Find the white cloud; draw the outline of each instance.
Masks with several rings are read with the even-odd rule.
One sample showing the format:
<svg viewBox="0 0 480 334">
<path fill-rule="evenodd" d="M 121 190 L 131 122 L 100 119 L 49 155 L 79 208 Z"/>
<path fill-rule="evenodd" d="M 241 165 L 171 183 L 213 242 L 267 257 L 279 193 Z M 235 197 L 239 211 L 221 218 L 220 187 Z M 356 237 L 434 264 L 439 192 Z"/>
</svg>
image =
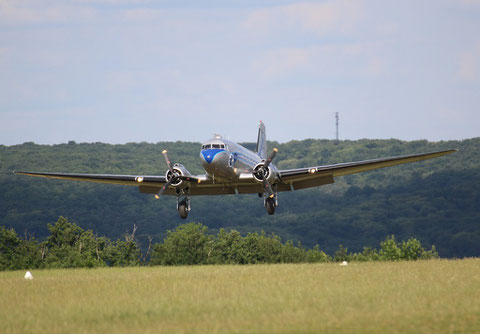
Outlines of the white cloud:
<svg viewBox="0 0 480 334">
<path fill-rule="evenodd" d="M 253 71 L 259 74 L 265 79 L 276 79 L 283 76 L 294 75 L 334 76 L 347 75 L 378 76 L 384 74 L 387 68 L 386 63 L 381 56 L 381 51 L 382 45 L 378 43 L 356 43 L 333 45 L 326 45 L 298 48 L 283 48 L 266 51 L 253 62 L 252 67 Z"/>
<path fill-rule="evenodd" d="M 471 5 L 475 6 L 476 5 L 480 5 L 480 0 L 450 0 L 454 3 L 459 3 L 465 5 L 471 6 Z"/>
<path fill-rule="evenodd" d="M 467 51 L 461 53 L 458 57 L 458 71 L 457 69 L 456 77 L 462 81 L 469 82 L 473 82 L 478 80 L 480 75 L 480 42 L 477 42 L 475 46 L 471 49 Z"/>
<path fill-rule="evenodd" d="M 253 33 L 258 35 L 267 36 L 273 33 L 295 30 L 302 32 L 307 32 L 322 36 L 329 33 L 333 33 L 348 34 L 354 31 L 355 26 L 363 16 L 363 1 L 353 1 L 340 0 L 338 1 L 329 1 L 320 3 L 306 2 L 274 7 L 265 8 L 254 10 L 248 17 L 244 23 L 245 27 Z"/>
<path fill-rule="evenodd" d="M 50 8 L 47 1 L 43 6 L 38 6 L 37 3 L 28 1 L 22 2 L 5 0 L 0 3 L 0 26 L 19 26 L 41 24 L 48 24 L 71 23 L 81 20 L 81 21 L 90 20 L 98 16 L 98 12 L 93 8 L 53 4 Z"/>
<path fill-rule="evenodd" d="M 117 5 L 126 5 L 145 4 L 152 3 L 155 1 L 149 0 L 74 0 L 75 3 L 87 4 L 100 5 L 104 4 Z"/>
<path fill-rule="evenodd" d="M 306 48 L 284 48 L 282 49 L 273 50 L 267 52 L 254 62 L 252 66 L 255 73 L 260 73 L 263 77 L 268 78 L 276 77 L 296 71 L 308 67 L 310 62 L 309 58 L 311 57 L 312 51 Z"/>
</svg>

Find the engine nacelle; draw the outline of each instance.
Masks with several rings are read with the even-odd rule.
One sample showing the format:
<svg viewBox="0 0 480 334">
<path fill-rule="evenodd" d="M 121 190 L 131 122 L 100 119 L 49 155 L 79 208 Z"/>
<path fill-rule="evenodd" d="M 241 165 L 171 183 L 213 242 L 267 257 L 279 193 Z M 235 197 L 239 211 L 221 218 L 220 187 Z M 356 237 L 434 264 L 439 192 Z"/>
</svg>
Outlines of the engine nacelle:
<svg viewBox="0 0 480 334">
<path fill-rule="evenodd" d="M 181 164 L 177 163 L 176 163 L 172 166 L 173 172 L 176 176 L 189 176 L 191 175 L 189 171 Z M 172 186 L 176 187 L 182 184 L 183 182 L 184 181 L 179 178 L 174 178 L 174 179 L 171 183 Z M 169 180 L 172 178 L 172 171 L 168 170 L 166 174 L 166 179 Z"/>
<path fill-rule="evenodd" d="M 267 180 L 271 183 L 274 181 L 275 177 L 275 173 L 272 168 L 270 164 L 267 169 L 264 168 L 264 164 L 263 162 L 256 165 L 253 170 L 253 176 L 256 182 L 263 183 L 263 179 L 265 176 Z"/>
</svg>

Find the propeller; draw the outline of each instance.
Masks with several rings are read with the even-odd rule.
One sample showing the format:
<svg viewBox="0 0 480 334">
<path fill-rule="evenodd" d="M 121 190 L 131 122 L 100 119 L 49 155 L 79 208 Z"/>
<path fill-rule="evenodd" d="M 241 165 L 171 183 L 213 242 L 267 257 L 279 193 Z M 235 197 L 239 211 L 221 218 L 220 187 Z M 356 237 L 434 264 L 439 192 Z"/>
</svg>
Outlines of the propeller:
<svg viewBox="0 0 480 334">
<path fill-rule="evenodd" d="M 173 173 L 174 172 L 171 162 L 168 157 L 167 150 L 163 150 L 162 153 L 166 161 L 168 167 L 170 171 L 171 172 Z"/>
<path fill-rule="evenodd" d="M 179 181 L 192 181 L 200 183 L 201 181 L 200 179 L 190 176 L 181 175 L 181 174 L 174 169 L 170 160 L 167 153 L 168 151 L 163 149 L 162 153 L 164 157 L 169 170 L 171 176 L 163 186 L 155 197 L 158 199 L 160 195 L 163 195 L 168 188 L 173 184 L 177 184 L 178 186 Z"/>
<path fill-rule="evenodd" d="M 172 166 L 171 162 L 168 157 L 167 150 L 163 150 L 162 153 L 164 157 L 169 170 L 171 174 L 171 176 L 163 186 L 155 197 L 157 198 L 161 195 L 163 195 L 166 190 L 175 180 L 176 182 L 176 177 L 178 176 L 175 172 Z"/>
<path fill-rule="evenodd" d="M 258 171 L 262 173 L 262 181 L 265 193 L 267 193 L 269 197 L 273 198 L 275 194 L 274 193 L 270 184 L 267 177 L 268 173 L 268 168 L 270 164 L 274 158 L 279 149 L 275 148 L 274 148 L 271 154 L 269 155 L 261 169 Z"/>
</svg>

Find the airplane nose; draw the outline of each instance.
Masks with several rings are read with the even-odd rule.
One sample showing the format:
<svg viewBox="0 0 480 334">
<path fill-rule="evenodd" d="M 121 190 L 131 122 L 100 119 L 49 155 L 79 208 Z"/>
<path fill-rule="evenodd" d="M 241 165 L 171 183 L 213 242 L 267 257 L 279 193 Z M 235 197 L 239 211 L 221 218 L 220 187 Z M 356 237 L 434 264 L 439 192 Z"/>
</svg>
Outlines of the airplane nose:
<svg viewBox="0 0 480 334">
<path fill-rule="evenodd" d="M 205 150 L 201 152 L 201 155 L 204 161 L 209 164 L 213 162 L 218 153 L 225 151 L 223 150 L 209 149 L 211 150 Z"/>
<path fill-rule="evenodd" d="M 206 152 L 202 152 L 202 155 L 205 161 L 205 162 L 210 163 L 212 162 L 214 156 L 213 155 Z"/>
</svg>

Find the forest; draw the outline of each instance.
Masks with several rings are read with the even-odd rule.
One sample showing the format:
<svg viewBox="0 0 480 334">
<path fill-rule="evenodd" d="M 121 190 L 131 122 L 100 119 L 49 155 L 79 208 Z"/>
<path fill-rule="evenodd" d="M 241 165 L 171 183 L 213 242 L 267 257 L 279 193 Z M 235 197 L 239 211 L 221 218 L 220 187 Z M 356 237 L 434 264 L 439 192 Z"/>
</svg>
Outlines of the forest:
<svg viewBox="0 0 480 334">
<path fill-rule="evenodd" d="M 333 257 L 340 245 L 351 252 L 360 253 L 366 248 L 374 248 L 393 234 L 399 240 L 416 239 L 428 249 L 434 244 L 440 257 L 480 257 L 480 141 L 480 137 L 458 141 L 430 142 L 426 141 L 374 140 L 340 141 L 313 139 L 283 143 L 269 142 L 269 148 L 278 147 L 279 151 L 274 162 L 279 169 L 322 165 L 390 156 L 421 153 L 449 149 L 459 149 L 456 153 L 441 158 L 337 178 L 334 184 L 300 191 L 280 193 L 278 210 L 274 216 L 266 215 L 262 200 L 255 195 L 201 196 L 192 198 L 192 210 L 187 221 L 203 224 L 211 235 L 234 230 L 244 237 L 251 233 L 275 234 L 283 243 L 289 240 L 296 245 L 300 242 L 305 249 L 316 247 Z M 153 196 L 139 193 L 135 187 L 40 179 L 11 174 L 13 170 L 34 171 L 135 174 L 142 175 L 163 175 L 167 169 L 161 151 L 168 148 L 170 159 L 186 166 L 192 174 L 202 173 L 199 157 L 200 143 L 181 142 L 133 143 L 118 145 L 99 143 L 77 143 L 72 141 L 64 144 L 52 145 L 39 145 L 31 142 L 12 146 L 0 146 L 0 226 L 13 230 L 24 240 L 46 240 L 50 234 L 47 224 L 57 221 L 60 216 L 66 217 L 83 229 L 112 240 L 122 239 L 136 225 L 138 245 L 144 251 L 151 241 L 159 243 L 173 230 L 185 222 L 179 218 L 175 208 L 175 198 L 166 196 L 156 201 Z M 253 150 L 255 143 L 243 143 L 247 147 Z"/>
</svg>

